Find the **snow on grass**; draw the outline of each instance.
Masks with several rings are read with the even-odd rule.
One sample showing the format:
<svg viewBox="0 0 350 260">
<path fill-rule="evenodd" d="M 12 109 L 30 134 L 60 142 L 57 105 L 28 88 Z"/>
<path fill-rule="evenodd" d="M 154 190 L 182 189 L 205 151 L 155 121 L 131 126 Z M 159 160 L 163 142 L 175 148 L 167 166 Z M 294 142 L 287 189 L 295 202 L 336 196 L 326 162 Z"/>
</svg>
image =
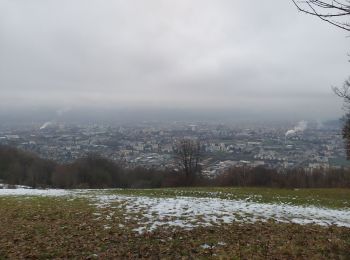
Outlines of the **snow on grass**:
<svg viewBox="0 0 350 260">
<path fill-rule="evenodd" d="M 20 188 L 25 189 L 29 189 L 32 187 L 20 185 L 12 185 L 0 183 L 0 189 L 18 189 Z"/>
<path fill-rule="evenodd" d="M 211 226 L 222 223 L 245 222 L 265 221 L 271 219 L 282 222 L 291 222 L 301 224 L 334 225 L 350 227 L 350 211 L 313 207 L 315 206 L 293 206 L 285 204 L 259 203 L 251 202 L 243 200 L 228 200 L 216 198 L 200 198 L 188 197 L 166 198 L 157 198 L 134 196 L 108 195 L 94 197 L 97 205 L 104 208 L 111 204 L 117 202 L 126 210 L 127 214 L 133 216 L 141 215 L 139 218 L 139 228 L 135 229 L 136 232 L 151 231 L 161 226 L 180 227 L 188 229 L 199 226 Z"/>
<path fill-rule="evenodd" d="M 346 209 L 336 209 L 320 208 L 313 206 L 295 206 L 287 204 L 277 203 L 259 203 L 246 200 L 238 200 L 214 198 L 181 197 L 163 198 L 140 196 L 114 195 L 109 195 L 103 190 L 70 190 L 48 189 L 20 189 L 0 189 L 0 196 L 65 196 L 81 198 L 85 198 L 91 201 L 96 207 L 95 217 L 105 217 L 106 220 L 112 221 L 113 211 L 122 210 L 126 222 L 131 221 L 135 221 L 139 224 L 133 231 L 141 233 L 154 230 L 160 227 L 178 227 L 189 229 L 200 226 L 210 226 L 235 222 L 250 223 L 258 221 L 265 221 L 272 219 L 281 222 L 289 222 L 301 224 L 333 225 L 350 227 L 350 210 Z M 107 208 L 110 215 L 102 216 L 99 210 Z"/>
<path fill-rule="evenodd" d="M 70 195 L 71 191 L 60 189 L 38 189 L 20 188 L 16 188 L 14 189 L 0 189 L 0 196 L 63 196 Z"/>
</svg>

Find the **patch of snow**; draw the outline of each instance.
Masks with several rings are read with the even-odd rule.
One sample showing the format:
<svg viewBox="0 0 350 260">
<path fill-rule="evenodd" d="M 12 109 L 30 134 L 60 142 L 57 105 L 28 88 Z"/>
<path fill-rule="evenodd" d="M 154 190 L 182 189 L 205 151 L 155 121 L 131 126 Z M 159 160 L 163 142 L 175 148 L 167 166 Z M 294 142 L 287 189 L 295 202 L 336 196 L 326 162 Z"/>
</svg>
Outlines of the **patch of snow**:
<svg viewBox="0 0 350 260">
<path fill-rule="evenodd" d="M 144 227 L 141 227 L 133 229 L 133 231 L 138 233 L 141 234 L 145 232 L 146 230 L 146 228 Z"/>
<path fill-rule="evenodd" d="M 70 190 L 48 189 L 29 189 L 21 188 L 17 189 L 0 189 L 0 196 L 67 196 L 69 199 L 78 197 L 87 199 L 98 209 L 108 208 L 109 212 L 104 218 L 110 221 L 114 210 L 120 210 L 124 211 L 124 220 L 129 221 L 137 220 L 139 226 L 133 230 L 140 233 L 154 230 L 160 227 L 180 227 L 185 229 L 189 229 L 200 226 L 210 226 L 235 222 L 252 223 L 258 221 L 265 221 L 272 219 L 281 222 L 290 222 L 300 224 L 335 225 L 339 226 L 350 227 L 350 211 L 347 209 L 336 209 L 320 208 L 313 206 L 295 206 L 288 204 L 258 203 L 247 200 L 238 200 L 214 198 L 181 197 L 169 198 L 160 198 L 137 196 L 113 195 L 106 195 L 105 190 Z M 100 219 L 101 213 L 97 212 L 93 214 Z M 119 227 L 125 227 L 120 224 Z"/>
<path fill-rule="evenodd" d="M 111 229 L 111 226 L 107 225 L 105 225 L 103 226 L 105 230 L 110 229 Z"/>
<path fill-rule="evenodd" d="M 0 196 L 64 196 L 72 194 L 72 192 L 68 190 L 58 189 L 36 189 L 22 188 L 19 188 L 15 189 L 0 189 Z"/>
<path fill-rule="evenodd" d="M 312 206 L 296 206 L 285 204 L 259 203 L 251 202 L 244 200 L 228 200 L 216 198 L 200 198 L 188 197 L 166 198 L 157 198 L 130 196 L 113 195 L 95 196 L 96 204 L 105 207 L 112 203 L 118 202 L 123 204 L 127 214 L 135 215 L 141 214 L 139 224 L 141 228 L 136 231 L 140 232 L 144 230 L 151 231 L 161 226 L 178 227 L 189 229 L 198 226 L 211 226 L 222 223 L 243 222 L 249 222 L 264 221 L 271 219 L 282 222 L 290 222 L 300 224 L 335 225 L 340 226 L 350 227 L 350 211 L 314 207 Z"/>
<path fill-rule="evenodd" d="M 212 248 L 213 247 L 207 244 L 204 244 L 200 246 L 201 248 L 206 249 Z"/>
<path fill-rule="evenodd" d="M 21 189 L 19 188 L 26 189 L 31 189 L 31 187 L 22 185 L 13 185 L 0 183 L 0 189 Z"/>
</svg>

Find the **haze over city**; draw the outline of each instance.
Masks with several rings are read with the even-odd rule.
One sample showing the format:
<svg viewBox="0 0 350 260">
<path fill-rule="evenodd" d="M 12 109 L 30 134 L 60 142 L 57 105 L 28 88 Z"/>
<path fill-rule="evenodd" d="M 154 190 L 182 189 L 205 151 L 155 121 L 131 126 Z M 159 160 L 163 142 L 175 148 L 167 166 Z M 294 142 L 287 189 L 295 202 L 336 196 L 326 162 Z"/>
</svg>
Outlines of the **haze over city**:
<svg viewBox="0 0 350 260">
<path fill-rule="evenodd" d="M 350 0 L 96 0 L 0 0 L 0 259 L 349 259 L 350 242 Z"/>
<path fill-rule="evenodd" d="M 1 107 L 0 118 L 7 119 L 11 117 L 48 120 L 69 113 L 81 116 L 98 118 L 111 116 L 116 119 L 126 117 L 153 119 L 161 118 L 188 119 L 256 120 L 260 119 L 323 120 L 340 118 L 343 114 L 341 101 L 331 90 L 331 86 L 341 86 L 348 75 L 349 65 L 347 54 L 349 43 L 346 33 L 331 27 L 319 20 L 296 11 L 291 1 L 198 1 L 102 1 L 5 1 L 0 1 L 0 99 Z"/>
</svg>

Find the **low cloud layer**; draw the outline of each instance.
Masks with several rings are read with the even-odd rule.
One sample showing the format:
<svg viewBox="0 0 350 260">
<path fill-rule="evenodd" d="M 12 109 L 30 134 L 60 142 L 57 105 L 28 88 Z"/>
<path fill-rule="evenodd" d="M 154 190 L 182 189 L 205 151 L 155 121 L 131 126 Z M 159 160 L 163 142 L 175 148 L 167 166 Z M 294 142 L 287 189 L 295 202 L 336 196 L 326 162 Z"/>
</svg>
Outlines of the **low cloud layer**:
<svg viewBox="0 0 350 260">
<path fill-rule="evenodd" d="M 116 1 L 69 0 L 51 1 L 37 0 L 31 1 L 5 0 L 0 2 L 0 108 L 54 106 L 60 108 L 86 106 L 113 107 L 127 107 L 217 109 L 247 111 L 251 113 L 278 114 L 297 117 L 331 118 L 341 115 L 341 101 L 332 94 L 331 86 L 341 85 L 349 74 L 349 66 L 347 54 L 349 50 L 349 40 L 345 33 L 318 20 L 297 12 L 290 0 L 278 1 L 185 0 L 173 1 L 168 0 Z"/>
</svg>

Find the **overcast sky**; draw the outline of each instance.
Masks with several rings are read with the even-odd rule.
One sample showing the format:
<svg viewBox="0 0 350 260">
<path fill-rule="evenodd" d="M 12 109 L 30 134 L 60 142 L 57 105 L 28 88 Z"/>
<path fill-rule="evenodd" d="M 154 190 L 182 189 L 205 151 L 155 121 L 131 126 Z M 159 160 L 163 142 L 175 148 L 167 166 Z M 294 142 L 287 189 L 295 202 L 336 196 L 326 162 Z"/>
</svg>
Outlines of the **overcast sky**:
<svg viewBox="0 0 350 260">
<path fill-rule="evenodd" d="M 346 33 L 314 18 L 298 12 L 290 0 L 148 0 L 0 0 L 0 106 L 3 111 L 18 107 L 54 106 L 64 112 L 72 108 L 83 106 L 110 107 L 135 107 L 195 109 L 224 109 L 228 111 L 246 111 L 254 114 L 295 116 L 293 117 L 322 119 L 342 116 L 341 101 L 331 92 L 331 86 L 340 86 L 350 74 L 350 65 L 347 54 L 350 50 L 350 40 Z"/>
</svg>

